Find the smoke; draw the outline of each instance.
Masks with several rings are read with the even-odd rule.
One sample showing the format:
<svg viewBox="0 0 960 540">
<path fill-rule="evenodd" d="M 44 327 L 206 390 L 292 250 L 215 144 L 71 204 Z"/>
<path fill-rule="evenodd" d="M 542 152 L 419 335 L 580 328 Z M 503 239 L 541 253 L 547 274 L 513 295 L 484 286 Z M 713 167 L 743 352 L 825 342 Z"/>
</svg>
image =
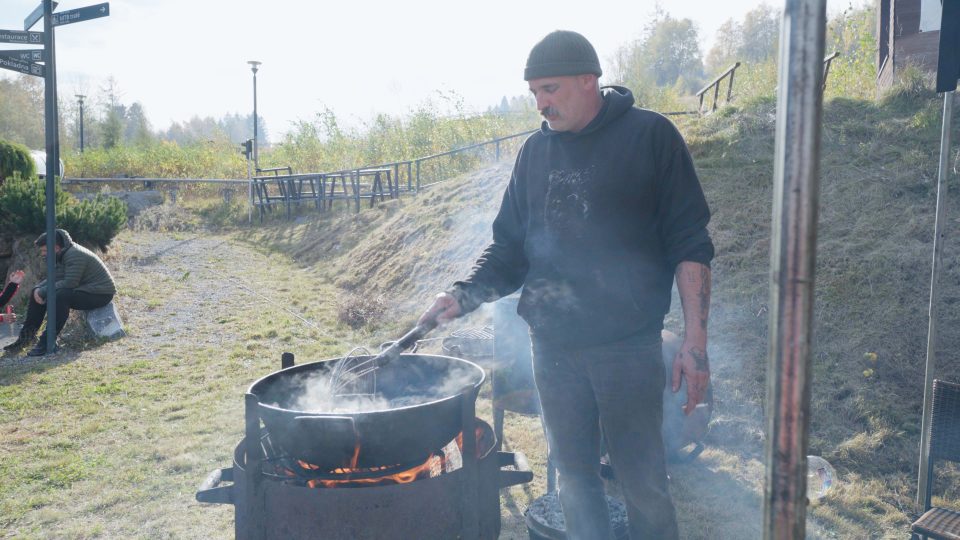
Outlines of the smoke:
<svg viewBox="0 0 960 540">
<path fill-rule="evenodd" d="M 355 386 L 350 384 L 338 394 L 334 390 L 333 370 L 314 371 L 308 374 L 291 377 L 284 387 L 289 398 L 280 400 L 270 405 L 303 412 L 329 414 L 349 414 L 373 412 L 420 405 L 459 394 L 462 389 L 477 383 L 478 373 L 476 368 L 462 363 L 450 364 L 444 359 L 446 370 L 435 367 L 428 370 L 416 370 L 428 378 L 402 377 L 403 385 L 386 383 L 396 378 L 382 376 L 379 370 L 400 370 L 417 368 L 403 365 L 406 357 L 402 356 L 373 373 L 362 376 L 364 380 Z"/>
</svg>

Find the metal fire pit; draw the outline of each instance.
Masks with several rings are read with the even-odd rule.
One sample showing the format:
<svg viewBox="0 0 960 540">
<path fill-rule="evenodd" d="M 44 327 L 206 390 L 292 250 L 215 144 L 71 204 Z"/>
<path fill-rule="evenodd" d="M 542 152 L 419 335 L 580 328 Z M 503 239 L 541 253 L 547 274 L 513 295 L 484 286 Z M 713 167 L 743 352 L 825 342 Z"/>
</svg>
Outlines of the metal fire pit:
<svg viewBox="0 0 960 540">
<path fill-rule="evenodd" d="M 496 452 L 496 441 L 491 427 L 475 417 L 475 402 L 466 395 L 460 401 L 462 434 L 474 434 L 477 427 L 483 431 L 480 441 L 486 441 L 478 453 L 476 436 L 463 436 L 461 467 L 438 476 L 401 484 L 346 488 L 311 488 L 270 477 L 264 473 L 267 469 L 264 441 L 267 435 L 260 423 L 257 396 L 248 393 L 245 404 L 246 424 L 245 438 L 235 448 L 232 467 L 214 470 L 195 493 L 199 502 L 235 505 L 235 538 L 243 540 L 353 539 L 360 538 L 394 539 L 425 538 L 435 539 L 496 540 L 500 531 L 499 489 L 531 481 L 533 476 L 522 453 Z"/>
<path fill-rule="evenodd" d="M 530 505 L 525 513 L 525 519 L 530 540 L 563 540 L 567 538 L 564 518 L 558 496 L 555 490 L 537 499 Z M 629 534 L 626 508 L 623 502 L 608 495 L 607 501 L 612 531 L 616 540 L 629 540 Z"/>
</svg>

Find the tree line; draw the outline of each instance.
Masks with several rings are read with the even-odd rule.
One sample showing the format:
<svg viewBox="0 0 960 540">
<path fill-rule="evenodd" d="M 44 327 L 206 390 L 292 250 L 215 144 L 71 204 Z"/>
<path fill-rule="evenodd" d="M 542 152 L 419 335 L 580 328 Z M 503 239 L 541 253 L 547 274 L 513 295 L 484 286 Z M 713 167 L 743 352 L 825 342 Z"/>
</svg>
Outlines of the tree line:
<svg viewBox="0 0 960 540">
<path fill-rule="evenodd" d="M 168 129 L 154 129 L 148 119 L 144 105 L 137 100 L 128 105 L 123 100 L 123 94 L 116 80 L 111 77 L 93 94 L 84 97 L 83 112 L 83 143 L 85 149 L 101 149 L 108 150 L 119 147 L 144 147 L 166 141 L 184 145 L 211 141 L 237 143 L 252 137 L 252 115 L 233 113 L 219 118 L 195 116 L 184 122 L 174 122 Z M 16 142 L 33 149 L 43 149 L 45 145 L 44 120 L 44 88 L 42 79 L 25 75 L 19 75 L 0 80 L 0 139 Z M 61 93 L 59 97 L 59 117 L 61 150 L 80 150 L 80 102 L 78 97 Z M 258 117 L 259 136 L 262 144 L 270 139 L 263 117 Z"/>
</svg>

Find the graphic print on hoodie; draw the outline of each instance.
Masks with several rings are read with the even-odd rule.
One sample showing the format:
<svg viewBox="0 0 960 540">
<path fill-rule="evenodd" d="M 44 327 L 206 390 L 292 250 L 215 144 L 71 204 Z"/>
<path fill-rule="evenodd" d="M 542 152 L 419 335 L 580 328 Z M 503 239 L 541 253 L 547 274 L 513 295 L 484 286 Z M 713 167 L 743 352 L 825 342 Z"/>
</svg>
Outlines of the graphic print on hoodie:
<svg viewBox="0 0 960 540">
<path fill-rule="evenodd" d="M 553 234 L 557 236 L 563 236 L 578 240 L 585 239 L 586 233 L 586 224 L 590 220 L 591 202 L 589 198 L 591 191 L 589 187 L 594 181 L 596 166 L 590 166 L 582 169 L 562 170 L 551 170 L 548 176 L 547 194 L 545 200 L 545 227 Z"/>
</svg>

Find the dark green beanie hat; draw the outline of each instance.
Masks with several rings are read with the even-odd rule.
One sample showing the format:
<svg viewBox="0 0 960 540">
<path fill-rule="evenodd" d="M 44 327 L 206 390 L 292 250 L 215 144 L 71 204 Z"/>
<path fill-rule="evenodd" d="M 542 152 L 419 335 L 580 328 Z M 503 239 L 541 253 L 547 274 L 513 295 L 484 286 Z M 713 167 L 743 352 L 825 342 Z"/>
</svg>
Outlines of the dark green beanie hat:
<svg viewBox="0 0 960 540">
<path fill-rule="evenodd" d="M 582 35 L 574 31 L 557 30 L 549 34 L 534 46 L 528 57 L 524 74 L 524 81 L 547 77 L 568 76 L 586 74 L 593 74 L 599 77 L 602 73 L 597 53 L 588 40 Z"/>
</svg>

